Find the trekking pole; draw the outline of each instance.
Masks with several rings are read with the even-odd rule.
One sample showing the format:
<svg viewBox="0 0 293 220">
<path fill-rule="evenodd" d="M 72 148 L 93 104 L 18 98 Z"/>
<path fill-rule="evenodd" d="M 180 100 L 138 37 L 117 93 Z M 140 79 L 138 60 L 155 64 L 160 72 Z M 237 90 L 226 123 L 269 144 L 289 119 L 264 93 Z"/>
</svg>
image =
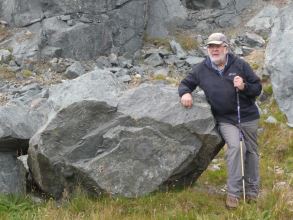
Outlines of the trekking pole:
<svg viewBox="0 0 293 220">
<path fill-rule="evenodd" d="M 244 169 L 244 165 L 243 148 L 243 136 L 241 130 L 241 126 L 240 109 L 239 92 L 238 88 L 236 88 L 237 102 L 237 108 L 238 118 L 239 134 L 240 145 L 241 157 L 241 168 L 242 180 L 243 190 L 243 194 L 244 204 L 245 202 L 245 197 L 246 199 L 245 190 L 245 186 Z"/>
</svg>

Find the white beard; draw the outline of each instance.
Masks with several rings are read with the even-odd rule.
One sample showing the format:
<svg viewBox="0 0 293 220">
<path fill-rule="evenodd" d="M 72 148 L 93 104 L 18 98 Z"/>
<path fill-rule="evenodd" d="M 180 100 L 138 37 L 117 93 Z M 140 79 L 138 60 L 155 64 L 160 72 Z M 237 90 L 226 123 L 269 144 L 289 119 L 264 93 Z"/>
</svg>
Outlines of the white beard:
<svg viewBox="0 0 293 220">
<path fill-rule="evenodd" d="M 226 55 L 228 54 L 221 54 L 220 57 L 214 58 L 209 54 L 210 59 L 213 63 L 217 65 L 224 64 L 226 63 Z"/>
</svg>

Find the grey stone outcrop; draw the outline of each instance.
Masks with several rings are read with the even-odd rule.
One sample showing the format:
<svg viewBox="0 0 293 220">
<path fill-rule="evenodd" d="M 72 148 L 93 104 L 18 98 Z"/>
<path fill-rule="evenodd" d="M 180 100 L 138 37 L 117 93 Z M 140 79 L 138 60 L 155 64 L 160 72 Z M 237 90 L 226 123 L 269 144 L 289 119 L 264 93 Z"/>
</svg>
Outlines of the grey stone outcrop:
<svg viewBox="0 0 293 220">
<path fill-rule="evenodd" d="M 176 26 L 180 26 L 187 17 L 188 13 L 187 14 L 187 9 L 182 5 L 181 1 L 175 0 L 152 0 L 150 1 L 149 10 L 149 15 L 146 33 L 149 37 L 163 37 L 167 36 L 172 33 L 172 30 L 174 33 L 174 28 L 176 28 Z"/>
<path fill-rule="evenodd" d="M 195 95 L 196 103 L 192 109 L 185 109 L 180 104 L 176 88 L 161 84 L 155 85 L 146 84 L 125 93 L 119 98 L 118 105 L 107 101 L 108 97 L 99 96 L 95 101 L 79 101 L 61 108 L 54 117 L 51 117 L 47 124 L 31 138 L 29 150 L 29 166 L 38 185 L 46 192 L 58 198 L 62 195 L 63 191 L 71 192 L 78 185 L 90 192 L 97 194 L 104 193 L 129 197 L 141 196 L 168 186 L 190 184 L 206 169 L 209 163 L 219 150 L 222 145 L 221 139 L 215 129 L 215 124 L 209 106 L 203 98 Z"/>
<path fill-rule="evenodd" d="M 268 36 L 273 25 L 274 18 L 278 15 L 279 11 L 279 10 L 276 6 L 272 5 L 269 5 L 264 8 L 254 17 L 245 25 L 250 28 L 257 33 L 266 36 Z"/>
<path fill-rule="evenodd" d="M 245 14 L 245 12 L 250 10 L 252 7 L 256 7 L 261 2 L 260 0 L 254 1 L 250 0 L 246 1 L 236 0 L 210 0 L 206 1 L 202 0 L 185 0 L 185 5 L 189 8 L 194 10 L 189 10 L 188 19 L 186 19 L 183 25 L 185 28 L 194 30 L 194 32 L 206 33 L 208 34 L 221 28 L 227 28 L 236 27 L 240 25 L 242 21 L 242 14 Z"/>
<path fill-rule="evenodd" d="M 292 13 L 293 7 L 292 3 L 285 8 L 281 10 L 279 16 L 275 20 L 271 35 L 266 49 L 265 60 L 265 65 L 267 70 L 271 77 L 274 95 L 280 108 L 286 115 L 288 120 L 288 124 L 293 128 L 293 64 L 293 60 L 291 48 L 292 47 L 288 46 L 293 44 L 293 17 Z"/>
<path fill-rule="evenodd" d="M 38 41 L 25 39 L 22 43 L 22 48 L 26 47 L 26 51 L 32 51 L 31 56 L 39 56 L 48 57 L 59 56 L 81 60 L 93 58 L 100 54 L 109 54 L 113 48 L 121 54 L 126 54 L 131 55 L 141 47 L 143 34 L 147 21 L 148 0 L 112 1 L 73 1 L 67 0 L 63 1 L 19 0 L 12 1 L 4 0 L 0 0 L 0 19 L 6 20 L 10 26 L 20 27 L 31 32 L 33 36 Z M 16 44 L 7 42 L 8 46 L 13 47 L 13 53 L 19 56 L 21 53 L 14 52 L 14 47 L 19 48 Z M 32 28 L 37 25 L 39 28 Z"/>
</svg>

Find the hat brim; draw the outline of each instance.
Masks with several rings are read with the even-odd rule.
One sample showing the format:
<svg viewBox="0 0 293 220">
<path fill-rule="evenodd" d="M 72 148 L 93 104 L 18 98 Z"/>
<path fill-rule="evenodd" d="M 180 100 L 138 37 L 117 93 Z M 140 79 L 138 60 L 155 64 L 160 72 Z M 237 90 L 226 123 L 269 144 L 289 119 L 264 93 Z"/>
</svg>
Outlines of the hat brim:
<svg viewBox="0 0 293 220">
<path fill-rule="evenodd" d="M 226 42 L 220 41 L 211 41 L 207 43 L 207 45 L 214 44 L 219 45 L 224 43 Z"/>
</svg>

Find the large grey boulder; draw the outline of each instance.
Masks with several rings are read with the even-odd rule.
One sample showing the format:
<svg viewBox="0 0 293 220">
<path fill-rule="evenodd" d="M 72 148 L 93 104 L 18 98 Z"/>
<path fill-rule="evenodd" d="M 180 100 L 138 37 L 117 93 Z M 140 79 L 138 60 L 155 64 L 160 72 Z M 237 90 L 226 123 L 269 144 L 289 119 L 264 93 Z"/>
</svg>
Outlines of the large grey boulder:
<svg viewBox="0 0 293 220">
<path fill-rule="evenodd" d="M 279 16 L 275 20 L 274 24 L 267 48 L 266 47 L 265 61 L 265 65 L 267 70 L 271 77 L 274 95 L 280 108 L 286 115 L 290 126 L 293 127 L 293 64 L 293 60 L 292 53 L 290 45 L 293 45 L 293 16 L 292 12 L 293 8 L 293 4 L 292 3 L 282 10 L 280 12 Z"/>
<path fill-rule="evenodd" d="M 181 1 L 177 0 L 151 0 L 149 6 L 149 11 L 147 27 L 146 32 L 149 38 L 150 37 L 164 37 L 172 33 L 177 26 L 180 26 L 187 17 L 188 13 L 187 14 L 187 9 L 182 5 Z"/>
<path fill-rule="evenodd" d="M 129 197 L 140 196 L 168 186 L 190 184 L 206 169 L 209 163 L 223 145 L 222 141 L 215 128 L 215 123 L 209 107 L 204 98 L 198 95 L 194 96 L 196 100 L 194 107 L 190 109 L 183 108 L 180 103 L 176 88 L 161 84 L 157 85 L 146 84 L 124 93 L 119 99 L 118 104 L 107 102 L 107 97 L 100 96 L 94 101 L 81 101 L 65 106 L 41 129 L 30 139 L 29 156 L 29 166 L 38 185 L 46 192 L 58 198 L 62 196 L 62 191 L 71 192 L 76 186 L 80 186 L 86 190 L 97 194 L 104 193 Z"/>
</svg>

